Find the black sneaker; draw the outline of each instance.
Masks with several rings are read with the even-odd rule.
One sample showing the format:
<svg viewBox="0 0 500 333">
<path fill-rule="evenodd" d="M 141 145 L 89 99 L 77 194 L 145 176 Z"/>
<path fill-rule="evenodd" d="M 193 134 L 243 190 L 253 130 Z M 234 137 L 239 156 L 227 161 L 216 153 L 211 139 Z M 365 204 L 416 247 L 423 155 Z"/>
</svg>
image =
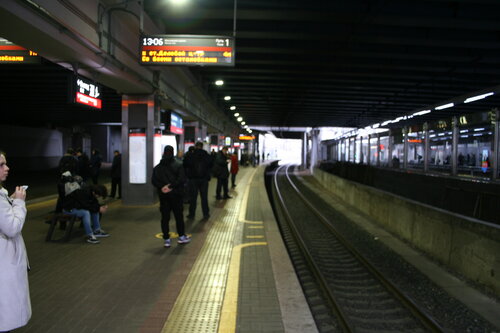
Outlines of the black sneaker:
<svg viewBox="0 0 500 333">
<path fill-rule="evenodd" d="M 108 237 L 111 235 L 105 232 L 101 229 L 99 230 L 93 232 L 93 233 L 95 237 L 102 238 Z"/>
<path fill-rule="evenodd" d="M 93 235 L 89 236 L 88 236 L 86 240 L 86 242 L 93 244 L 97 244 L 100 243 L 98 239 Z"/>
<path fill-rule="evenodd" d="M 224 196 L 224 199 L 230 199 L 234 197 L 231 196 Z"/>
</svg>

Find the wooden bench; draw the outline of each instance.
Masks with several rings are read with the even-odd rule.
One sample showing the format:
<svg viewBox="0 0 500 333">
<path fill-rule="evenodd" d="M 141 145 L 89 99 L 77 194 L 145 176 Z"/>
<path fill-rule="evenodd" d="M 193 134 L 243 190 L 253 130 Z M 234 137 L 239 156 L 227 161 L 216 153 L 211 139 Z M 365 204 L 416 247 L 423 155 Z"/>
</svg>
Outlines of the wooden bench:
<svg viewBox="0 0 500 333">
<path fill-rule="evenodd" d="M 55 213 L 50 220 L 50 224 L 48 232 L 47 231 L 46 241 L 68 241 L 70 237 L 75 222 L 81 222 L 81 218 L 80 218 L 75 215 L 67 213 Z M 64 234 L 62 238 L 56 240 L 52 240 L 55 228 L 58 223 L 62 227 L 60 228 L 65 230 Z M 65 228 L 63 226 L 64 226 L 65 224 Z"/>
</svg>

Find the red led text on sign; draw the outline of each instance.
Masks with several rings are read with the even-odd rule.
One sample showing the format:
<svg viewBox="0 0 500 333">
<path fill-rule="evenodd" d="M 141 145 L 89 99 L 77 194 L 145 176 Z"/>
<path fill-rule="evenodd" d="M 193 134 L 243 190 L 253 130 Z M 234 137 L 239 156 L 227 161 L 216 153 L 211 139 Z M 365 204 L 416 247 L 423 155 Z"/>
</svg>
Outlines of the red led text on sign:
<svg viewBox="0 0 500 333">
<path fill-rule="evenodd" d="M 83 104 L 100 109 L 102 108 L 102 101 L 99 99 L 88 96 L 78 92 L 76 94 L 76 102 Z"/>
</svg>

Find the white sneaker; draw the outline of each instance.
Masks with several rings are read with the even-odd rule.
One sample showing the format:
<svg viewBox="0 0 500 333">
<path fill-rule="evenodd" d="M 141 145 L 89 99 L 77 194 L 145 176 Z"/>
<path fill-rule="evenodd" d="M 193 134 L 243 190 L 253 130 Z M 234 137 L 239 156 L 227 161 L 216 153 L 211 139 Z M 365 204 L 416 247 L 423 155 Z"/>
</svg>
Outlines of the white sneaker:
<svg viewBox="0 0 500 333">
<path fill-rule="evenodd" d="M 185 235 L 178 237 L 178 243 L 181 244 L 185 244 L 190 242 L 191 240 L 191 238 Z"/>
<path fill-rule="evenodd" d="M 166 239 L 165 241 L 164 239 L 164 247 L 166 248 L 170 248 L 171 246 L 171 241 L 170 239 Z"/>
</svg>

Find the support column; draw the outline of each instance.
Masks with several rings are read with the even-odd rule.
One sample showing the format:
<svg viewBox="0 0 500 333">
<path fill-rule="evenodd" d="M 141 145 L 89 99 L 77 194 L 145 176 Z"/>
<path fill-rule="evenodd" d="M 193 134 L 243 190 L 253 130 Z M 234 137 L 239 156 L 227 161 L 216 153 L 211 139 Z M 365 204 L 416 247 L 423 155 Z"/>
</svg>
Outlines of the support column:
<svg viewBox="0 0 500 333">
<path fill-rule="evenodd" d="M 391 169 L 393 166 L 393 155 L 392 157 L 393 151 L 393 142 L 394 140 L 392 134 L 392 130 L 389 130 L 388 137 L 388 165 Z"/>
<path fill-rule="evenodd" d="M 371 146 L 370 148 L 371 140 L 371 136 L 370 133 L 367 137 L 367 165 L 370 166 L 371 164 Z"/>
<path fill-rule="evenodd" d="M 310 171 L 312 175 L 314 168 L 316 165 L 318 160 L 319 136 L 319 130 L 314 128 L 311 132 L 311 140 L 312 142 L 311 146 L 311 150 L 310 157 L 311 155 Z"/>
<path fill-rule="evenodd" d="M 424 157 L 423 155 L 424 161 L 424 173 L 427 173 L 429 169 L 429 161 L 430 151 L 429 146 L 430 148 L 429 128 L 428 124 L 427 122 L 423 124 L 424 136 Z"/>
<path fill-rule="evenodd" d="M 155 125 L 155 113 L 160 111 L 153 95 L 139 96 L 124 95 L 122 98 L 122 130 L 121 134 L 122 148 L 122 203 L 125 205 L 146 205 L 153 204 L 157 199 L 156 191 L 150 182 L 154 160 L 154 145 L 153 145 Z"/>
<path fill-rule="evenodd" d="M 403 144 L 404 142 L 403 149 L 403 168 L 406 170 L 408 166 L 408 129 L 409 128 L 405 127 L 403 129 Z"/>
<path fill-rule="evenodd" d="M 458 173 L 458 140 L 459 136 L 458 121 L 456 117 L 452 117 L 452 150 L 451 161 L 452 167 L 451 174 L 455 177 Z"/>
<path fill-rule="evenodd" d="M 381 151 L 380 146 L 380 133 L 377 133 L 377 153 L 376 166 L 379 167 L 380 167 L 380 155 Z"/>
<path fill-rule="evenodd" d="M 307 169 L 307 132 L 303 132 L 302 145 L 302 170 Z"/>
<path fill-rule="evenodd" d="M 494 130 L 494 142 L 492 146 L 493 148 L 492 154 L 492 158 L 490 160 L 492 164 L 491 166 L 492 168 L 492 180 L 495 180 L 499 178 L 500 162 L 500 151 L 499 153 L 500 145 L 500 111 L 497 110 L 495 113 Z"/>
</svg>

